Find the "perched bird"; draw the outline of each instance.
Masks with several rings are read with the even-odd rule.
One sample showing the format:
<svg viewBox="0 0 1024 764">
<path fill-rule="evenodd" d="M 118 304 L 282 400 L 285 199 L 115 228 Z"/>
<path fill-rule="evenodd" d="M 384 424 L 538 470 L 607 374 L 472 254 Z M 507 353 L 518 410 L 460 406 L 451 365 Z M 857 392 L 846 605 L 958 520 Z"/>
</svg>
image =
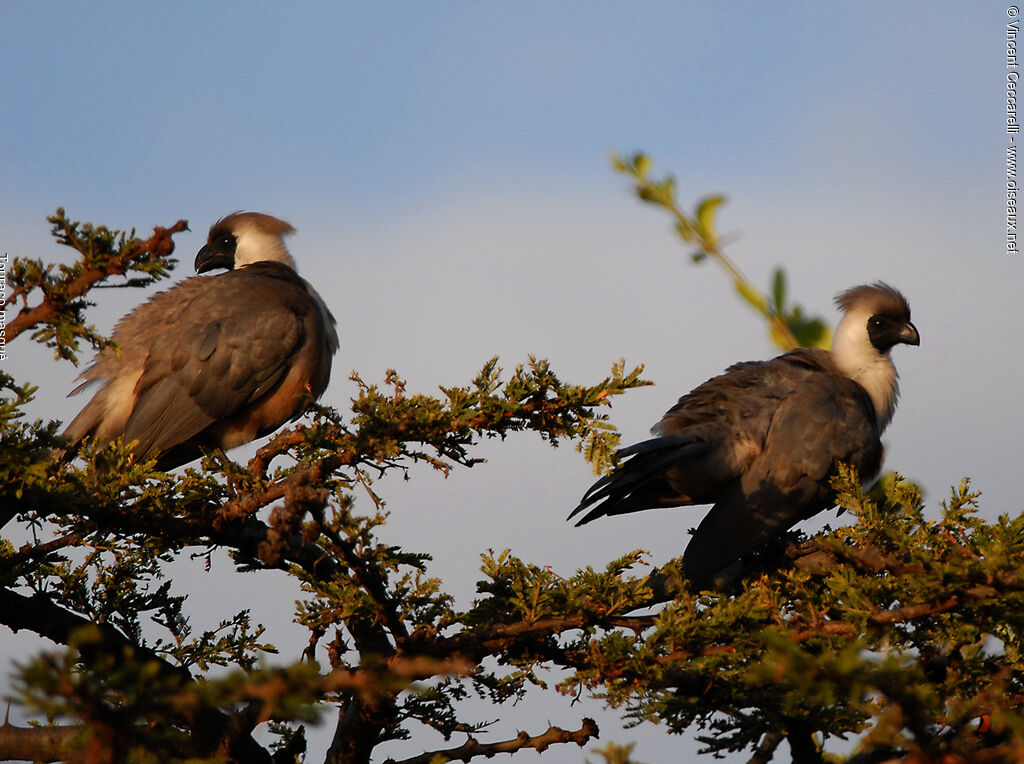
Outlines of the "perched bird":
<svg viewBox="0 0 1024 764">
<path fill-rule="evenodd" d="M 283 239 L 295 229 L 282 220 L 260 213 L 238 212 L 216 222 L 194 260 L 197 274 L 226 267 L 225 274 L 192 277 L 157 295 L 120 320 L 112 336 L 117 348 L 106 347 L 79 378 L 84 381 L 72 394 L 103 380 L 103 385 L 63 433 L 74 444 L 89 436 L 106 443 L 124 434 L 126 442 L 136 440 L 135 456 L 142 459 L 158 453 L 157 468 L 168 470 L 200 457 L 205 449 L 231 449 L 270 433 L 300 414 L 325 391 L 338 341 L 334 319 L 315 289 L 299 275 Z"/>
<path fill-rule="evenodd" d="M 897 373 L 889 354 L 896 344 L 919 345 L 920 335 L 911 320 L 909 302 L 895 289 L 881 282 L 852 288 L 836 296 L 836 305 L 845 313 L 836 330 L 832 350 L 798 349 L 767 361 L 737 363 L 681 398 L 652 430 L 654 438 L 618 451 L 624 462 L 592 486 L 569 518 L 587 510 L 577 526 L 603 516 L 625 514 L 651 508 L 713 504 L 686 548 L 682 561 L 693 581 L 706 580 L 759 545 L 835 503 L 830 481 L 841 461 L 854 466 L 865 481 L 879 474 L 884 450 L 879 437 L 892 418 L 898 397 Z"/>
</svg>

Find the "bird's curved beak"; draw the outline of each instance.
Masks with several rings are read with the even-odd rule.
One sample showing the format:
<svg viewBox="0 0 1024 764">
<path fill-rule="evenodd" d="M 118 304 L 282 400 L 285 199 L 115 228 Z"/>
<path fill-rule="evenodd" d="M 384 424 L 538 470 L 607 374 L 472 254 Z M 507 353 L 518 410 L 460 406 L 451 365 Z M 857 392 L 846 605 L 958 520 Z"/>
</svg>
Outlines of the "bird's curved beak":
<svg viewBox="0 0 1024 764">
<path fill-rule="evenodd" d="M 223 252 L 213 250 L 208 245 L 204 245 L 198 252 L 194 262 L 194 266 L 196 273 L 201 273 L 219 268 L 224 268 L 230 270 L 234 268 L 234 260 L 233 256 Z"/>
<path fill-rule="evenodd" d="M 917 346 L 920 345 L 920 335 L 913 323 L 907 322 L 898 334 L 898 342 L 905 344 Z"/>
</svg>

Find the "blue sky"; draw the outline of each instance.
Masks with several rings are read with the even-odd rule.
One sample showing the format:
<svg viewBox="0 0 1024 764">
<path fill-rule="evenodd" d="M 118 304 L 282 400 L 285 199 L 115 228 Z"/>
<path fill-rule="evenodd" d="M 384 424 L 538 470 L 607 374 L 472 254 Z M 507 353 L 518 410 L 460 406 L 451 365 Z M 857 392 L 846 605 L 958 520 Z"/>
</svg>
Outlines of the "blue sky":
<svg viewBox="0 0 1024 764">
<path fill-rule="evenodd" d="M 999 61 L 998 31 L 976 23 L 987 14 L 976 7 L 869 4 L 842 8 L 799 2 L 766 13 L 757 3 L 705 6 L 677 3 L 480 3 L 312 4 L 287 12 L 275 4 L 17 4 L 5 9 L 3 45 L 7 198 L 39 194 L 72 205 L 122 206 L 155 216 L 170 204 L 192 211 L 248 188 L 251 201 L 281 206 L 280 193 L 296 207 L 339 205 L 352 209 L 419 200 L 439 185 L 460 187 L 465 183 L 529 184 L 540 172 L 551 178 L 608 179 L 602 159 L 610 147 L 643 147 L 671 166 L 721 182 L 771 175 L 779 179 L 852 169 L 835 148 L 856 139 L 861 150 L 889 153 L 875 138 L 903 147 L 896 170 L 934 166 L 935 152 L 955 141 L 963 152 L 948 168 L 981 156 L 986 88 L 972 75 L 986 60 Z"/>
<path fill-rule="evenodd" d="M 617 402 L 613 417 L 627 440 L 637 440 L 678 396 L 732 362 L 771 355 L 761 324 L 735 300 L 722 273 L 691 266 L 662 216 L 639 205 L 607 164 L 609 151 L 647 150 L 659 171 L 674 172 L 685 205 L 710 192 L 728 194 L 720 226 L 739 235 L 728 251 L 759 285 L 779 263 L 788 267 L 793 293 L 808 309 L 834 320 L 831 296 L 856 283 L 885 278 L 908 293 L 922 347 L 895 351 L 905 394 L 887 438 L 887 465 L 924 483 L 932 508 L 965 473 L 982 489 L 985 515 L 1021 511 L 1017 485 L 1022 261 L 1004 254 L 1002 192 L 1005 7 L 996 3 L 552 3 L 64 3 L 6 3 L 0 28 L 0 248 L 12 256 L 64 257 L 51 243 L 45 218 L 60 204 L 75 218 L 141 231 L 187 217 L 193 231 L 178 238 L 182 278 L 210 223 L 237 208 L 271 212 L 295 224 L 292 252 L 339 319 L 342 347 L 325 401 L 342 408 L 354 393 L 349 370 L 378 381 L 393 366 L 419 391 L 464 382 L 495 353 L 507 368 L 536 352 L 569 380 L 592 383 L 619 357 L 645 364 L 656 385 Z M 698 511 L 655 512 L 574 529 L 563 520 L 592 477 L 579 455 L 516 437 L 505 446 L 485 445 L 489 463 L 444 481 L 426 472 L 411 483 L 388 486 L 392 540 L 437 554 L 436 570 L 468 601 L 480 552 L 491 546 L 567 572 L 645 547 L 656 562 L 680 553 Z M 83 401 L 64 398 L 76 371 L 21 341 L 9 347 L 12 372 L 41 386 L 34 414 L 69 419 Z M 602 716 L 603 740 L 638 740 L 640 761 L 657 761 L 681 744 L 656 728 L 618 731 L 615 712 Z M 573 723 L 560 700 L 542 699 L 493 733 L 497 738 L 551 721 Z M 145 295 L 116 289 L 103 295 L 92 319 L 106 330 Z M 235 595 L 196 592 L 196 621 L 234 605 Z M 548 753 L 544 761 L 582 761 L 585 753 Z M 295 596 L 282 587 L 280 607 Z"/>
</svg>

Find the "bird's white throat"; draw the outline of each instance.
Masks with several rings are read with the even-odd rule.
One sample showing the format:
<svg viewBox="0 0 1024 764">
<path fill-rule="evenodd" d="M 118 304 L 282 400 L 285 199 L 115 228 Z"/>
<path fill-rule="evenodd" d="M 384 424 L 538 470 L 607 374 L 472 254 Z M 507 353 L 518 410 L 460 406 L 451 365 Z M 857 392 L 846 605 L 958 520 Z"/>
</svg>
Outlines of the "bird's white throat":
<svg viewBox="0 0 1024 764">
<path fill-rule="evenodd" d="M 235 254 L 235 267 L 239 267 L 257 262 L 267 261 L 281 263 L 297 271 L 295 262 L 283 241 L 280 235 L 269 233 L 254 227 L 242 226 L 236 230 L 237 243 Z"/>
<path fill-rule="evenodd" d="M 880 429 L 884 429 L 892 419 L 899 393 L 898 374 L 888 353 L 882 353 L 871 343 L 867 330 L 867 322 L 871 316 L 867 310 L 854 309 L 846 313 L 835 331 L 832 350 L 833 359 L 841 372 L 860 384 L 867 392 L 874 406 Z"/>
</svg>

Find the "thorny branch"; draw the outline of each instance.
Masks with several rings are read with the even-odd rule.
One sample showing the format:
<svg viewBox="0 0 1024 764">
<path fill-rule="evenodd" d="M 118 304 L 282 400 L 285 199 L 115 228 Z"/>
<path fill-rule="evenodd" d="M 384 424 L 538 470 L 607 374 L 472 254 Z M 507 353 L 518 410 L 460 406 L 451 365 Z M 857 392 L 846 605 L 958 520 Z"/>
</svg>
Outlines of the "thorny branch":
<svg viewBox="0 0 1024 764">
<path fill-rule="evenodd" d="M 478 756 L 490 758 L 499 753 L 514 753 L 520 750 L 533 749 L 540 753 L 552 745 L 559 743 L 574 743 L 581 747 L 585 746 L 590 740 L 599 738 L 599 730 L 595 721 L 586 717 L 578 730 L 568 731 L 553 725 L 545 732 L 535 737 L 521 731 L 515 738 L 497 743 L 481 743 L 471 736 L 466 742 L 457 747 L 425 753 L 399 761 L 388 759 L 384 764 L 429 764 L 438 757 L 445 761 L 458 761 L 467 762 Z"/>
<path fill-rule="evenodd" d="M 97 624 L 60 607 L 43 595 L 24 596 L 3 587 L 0 591 L 0 620 L 13 631 L 30 630 L 59 644 L 69 644 L 75 634 L 86 633 L 90 636 L 79 644 L 79 651 L 85 660 L 93 662 L 106 655 L 117 662 L 122 654 L 129 653 L 155 669 L 154 678 L 159 677 L 178 685 L 191 683 L 194 679 L 188 670 L 169 663 L 157 654 L 130 641 L 115 628 L 107 624 Z M 241 751 L 257 761 L 270 756 L 250 737 L 252 727 L 238 728 L 231 715 L 212 707 L 206 706 L 185 714 L 194 726 L 195 737 L 204 742 L 206 751 L 220 748 Z"/>
<path fill-rule="evenodd" d="M 48 291 L 40 303 L 31 307 L 27 304 L 28 294 L 23 290 L 15 290 L 10 297 L 10 302 L 20 301 L 24 305 L 15 318 L 6 325 L 7 340 L 11 341 L 24 331 L 38 324 L 54 320 L 69 302 L 84 295 L 97 284 L 110 276 L 126 274 L 132 262 L 147 257 L 161 258 L 170 255 L 174 249 L 173 235 L 188 230 L 187 220 L 180 220 L 169 228 L 155 226 L 153 235 L 146 240 L 134 239 L 123 250 L 122 254 L 111 257 L 104 267 L 86 268 L 75 278 L 64 284 L 60 296 Z"/>
</svg>

